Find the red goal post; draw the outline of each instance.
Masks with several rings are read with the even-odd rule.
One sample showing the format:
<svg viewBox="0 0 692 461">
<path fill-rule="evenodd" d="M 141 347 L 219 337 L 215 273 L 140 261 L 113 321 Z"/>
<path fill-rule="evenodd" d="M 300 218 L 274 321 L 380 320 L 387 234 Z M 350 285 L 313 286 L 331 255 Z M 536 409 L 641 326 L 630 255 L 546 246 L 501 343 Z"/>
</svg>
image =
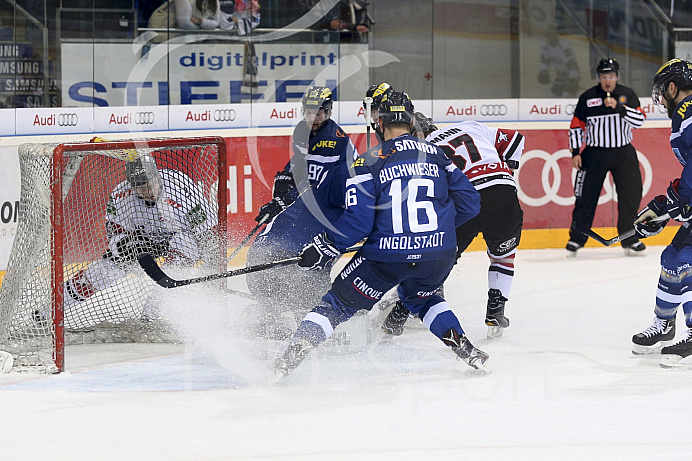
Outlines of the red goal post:
<svg viewBox="0 0 692 461">
<path fill-rule="evenodd" d="M 195 245 L 204 249 L 202 264 L 224 270 L 228 244 L 227 233 L 228 170 L 225 140 L 220 137 L 198 137 L 192 138 L 141 139 L 54 144 L 23 143 L 19 148 L 21 183 L 18 226 L 0 292 L 0 348 L 14 355 L 15 368 L 55 372 L 64 371 L 66 334 L 89 334 L 88 342 L 109 342 L 109 333 L 119 341 L 136 341 L 154 336 L 150 331 L 157 322 L 141 322 L 151 300 L 154 287 L 133 260 L 126 266 L 119 263 L 112 273 L 101 271 L 116 280 L 101 283 L 100 290 L 86 293 L 83 300 L 64 313 L 65 282 L 80 275 L 96 262 L 102 263 L 109 246 L 105 228 L 105 217 L 114 189 L 125 181 L 125 163 L 149 154 L 155 161 L 158 171 L 180 187 L 200 205 L 193 208 L 210 228 L 195 238 Z M 162 207 L 157 202 L 156 207 L 164 223 L 168 219 L 161 209 L 176 211 L 180 206 Z M 117 212 L 127 214 L 131 210 L 125 209 Z"/>
</svg>

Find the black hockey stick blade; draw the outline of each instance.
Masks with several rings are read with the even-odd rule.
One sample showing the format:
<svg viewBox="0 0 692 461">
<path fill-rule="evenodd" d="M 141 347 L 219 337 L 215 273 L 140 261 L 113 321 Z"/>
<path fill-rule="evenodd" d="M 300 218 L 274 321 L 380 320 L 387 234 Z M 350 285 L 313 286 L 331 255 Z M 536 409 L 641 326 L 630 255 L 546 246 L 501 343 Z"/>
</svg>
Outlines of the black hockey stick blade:
<svg viewBox="0 0 692 461">
<path fill-rule="evenodd" d="M 201 277 L 181 280 L 172 279 L 159 267 L 154 257 L 148 253 L 144 253 L 138 257 L 140 265 L 147 275 L 155 281 L 159 285 L 165 288 L 174 288 L 187 285 L 216 280 L 259 271 L 275 267 L 288 265 L 299 262 L 302 259 L 298 256 L 243 268 L 227 272 L 219 273 Z M 344 254 L 358 250 L 360 246 L 345 249 Z"/>
<path fill-rule="evenodd" d="M 605 246 L 610 246 L 632 236 L 636 233 L 636 229 L 631 229 L 619 235 L 610 239 L 606 239 L 584 225 L 575 221 L 572 226 L 572 229 L 595 240 Z"/>
<path fill-rule="evenodd" d="M 159 285 L 165 288 L 174 288 L 187 285 L 221 279 L 263 270 L 273 267 L 297 263 L 302 258 L 296 257 L 275 261 L 268 263 L 242 268 L 228 272 L 213 274 L 206 276 L 196 278 L 181 280 L 176 280 L 169 277 L 158 265 L 154 257 L 148 253 L 144 253 L 138 257 L 140 265 L 147 275 L 155 281 Z"/>
</svg>

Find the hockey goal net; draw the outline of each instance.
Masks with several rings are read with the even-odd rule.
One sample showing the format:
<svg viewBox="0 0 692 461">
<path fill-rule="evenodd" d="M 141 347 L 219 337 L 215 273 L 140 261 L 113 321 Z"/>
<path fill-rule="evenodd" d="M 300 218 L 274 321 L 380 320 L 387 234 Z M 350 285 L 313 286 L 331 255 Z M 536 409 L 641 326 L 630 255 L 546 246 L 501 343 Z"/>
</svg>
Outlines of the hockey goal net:
<svg viewBox="0 0 692 461">
<path fill-rule="evenodd" d="M 212 214 L 213 226 L 196 237 L 196 248 L 204 248 L 203 264 L 224 269 L 227 247 L 226 224 L 227 176 L 225 143 L 221 137 L 201 137 L 53 144 L 24 144 L 19 147 L 21 186 L 18 228 L 0 290 L 0 348 L 14 355 L 15 368 L 51 372 L 64 371 L 64 346 L 69 335 L 116 327 L 119 341 L 147 341 L 150 324 L 142 319 L 155 287 L 140 269 L 134 256 L 124 263 L 118 262 L 117 280 L 104 289 L 93 292 L 72 288 L 84 297 L 74 306 L 63 308 L 70 295 L 69 281 L 84 272 L 89 266 L 105 259 L 109 248 L 106 223 L 107 208 L 112 205 L 114 190 L 126 183 L 126 164 L 144 156 L 155 161 L 158 171 L 174 178 L 190 199 Z M 83 342 L 111 342 L 106 335 Z M 121 215 L 140 211 L 121 207 L 117 212 Z M 160 220 L 165 223 L 169 217 L 161 212 Z"/>
</svg>

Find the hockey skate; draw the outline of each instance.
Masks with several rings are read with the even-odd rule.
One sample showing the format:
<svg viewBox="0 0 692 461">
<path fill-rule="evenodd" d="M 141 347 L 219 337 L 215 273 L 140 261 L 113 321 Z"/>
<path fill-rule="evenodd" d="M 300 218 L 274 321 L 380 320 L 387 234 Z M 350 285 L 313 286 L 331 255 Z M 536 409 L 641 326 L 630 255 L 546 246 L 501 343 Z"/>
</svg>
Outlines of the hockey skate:
<svg viewBox="0 0 692 461">
<path fill-rule="evenodd" d="M 675 318 L 669 319 L 664 319 L 655 317 L 652 325 L 640 333 L 633 336 L 632 341 L 633 342 L 632 353 L 638 355 L 656 353 L 663 346 L 670 344 L 675 337 Z"/>
<path fill-rule="evenodd" d="M 638 241 L 628 247 L 623 247 L 626 256 L 646 256 L 646 247 L 643 242 Z"/>
<path fill-rule="evenodd" d="M 386 334 L 394 336 L 399 336 L 403 333 L 404 325 L 408 319 L 410 312 L 406 308 L 401 301 L 397 301 L 395 305 L 390 312 L 384 321 L 381 328 Z"/>
<path fill-rule="evenodd" d="M 685 368 L 692 369 L 692 361 L 683 361 L 683 359 L 692 355 L 692 329 L 689 328 L 684 338 L 672 345 L 661 348 L 661 356 L 660 366 L 664 368 Z"/>
<path fill-rule="evenodd" d="M 275 382 L 278 382 L 293 371 L 305 358 L 314 347 L 306 338 L 298 338 L 296 341 L 291 343 L 281 357 L 278 358 L 274 366 L 274 378 Z"/>
<path fill-rule="evenodd" d="M 488 354 L 473 346 L 469 339 L 464 335 L 459 336 L 458 332 L 453 329 L 449 329 L 445 334 L 442 339 L 445 345 L 449 346 L 458 357 L 470 366 L 481 371 L 486 372 L 490 371 L 485 364 L 489 358 Z"/>
<path fill-rule="evenodd" d="M 576 257 L 577 255 L 577 251 L 583 247 L 583 245 L 578 243 L 571 240 L 567 243 L 566 247 L 567 253 L 567 257 Z"/>
<path fill-rule="evenodd" d="M 500 291 L 496 289 L 490 289 L 488 293 L 488 298 L 485 322 L 488 327 L 487 334 L 487 338 L 492 339 L 502 336 L 504 329 L 510 326 L 509 319 L 504 314 L 504 309 L 507 298 L 503 297 Z"/>
</svg>

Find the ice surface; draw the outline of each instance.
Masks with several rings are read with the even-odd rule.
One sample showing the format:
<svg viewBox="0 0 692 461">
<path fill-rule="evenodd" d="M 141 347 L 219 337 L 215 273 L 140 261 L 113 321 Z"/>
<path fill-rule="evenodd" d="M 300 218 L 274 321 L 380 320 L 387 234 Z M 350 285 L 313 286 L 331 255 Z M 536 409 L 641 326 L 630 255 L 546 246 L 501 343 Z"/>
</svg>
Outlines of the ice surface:
<svg viewBox="0 0 692 461">
<path fill-rule="evenodd" d="M 577 258 L 565 258 L 565 250 L 525 250 L 517 254 L 515 284 L 505 311 L 512 324 L 501 339 L 485 340 L 486 256 L 480 252 L 464 254 L 445 287 L 446 296 L 474 344 L 490 354 L 491 375 L 478 375 L 418 324 L 408 325 L 403 335 L 388 342 L 376 342 L 356 354 L 341 354 L 327 348 L 317 350 L 280 385 L 269 385 L 268 365 L 283 344 L 247 338 L 240 333 L 248 317 L 239 315 L 251 302 L 238 297 L 213 295 L 203 284 L 166 291 L 163 313 L 183 331 L 187 344 L 111 344 L 67 347 L 67 373 L 51 376 L 12 373 L 0 376 L 0 424 L 6 440 L 1 457 L 8 460 L 202 460 L 267 459 L 294 460 L 416 460 L 427 459 L 484 460 L 632 460 L 683 459 L 689 450 L 687 427 L 691 408 L 692 370 L 660 369 L 657 356 L 635 356 L 630 353 L 631 336 L 651 324 L 661 247 L 650 247 L 646 257 L 625 257 L 619 247 L 581 249 Z M 242 276 L 228 280 L 233 288 L 245 289 Z M 369 319 L 376 324 L 382 313 L 372 312 Z M 682 336 L 684 323 L 680 312 L 678 336 Z"/>
</svg>

